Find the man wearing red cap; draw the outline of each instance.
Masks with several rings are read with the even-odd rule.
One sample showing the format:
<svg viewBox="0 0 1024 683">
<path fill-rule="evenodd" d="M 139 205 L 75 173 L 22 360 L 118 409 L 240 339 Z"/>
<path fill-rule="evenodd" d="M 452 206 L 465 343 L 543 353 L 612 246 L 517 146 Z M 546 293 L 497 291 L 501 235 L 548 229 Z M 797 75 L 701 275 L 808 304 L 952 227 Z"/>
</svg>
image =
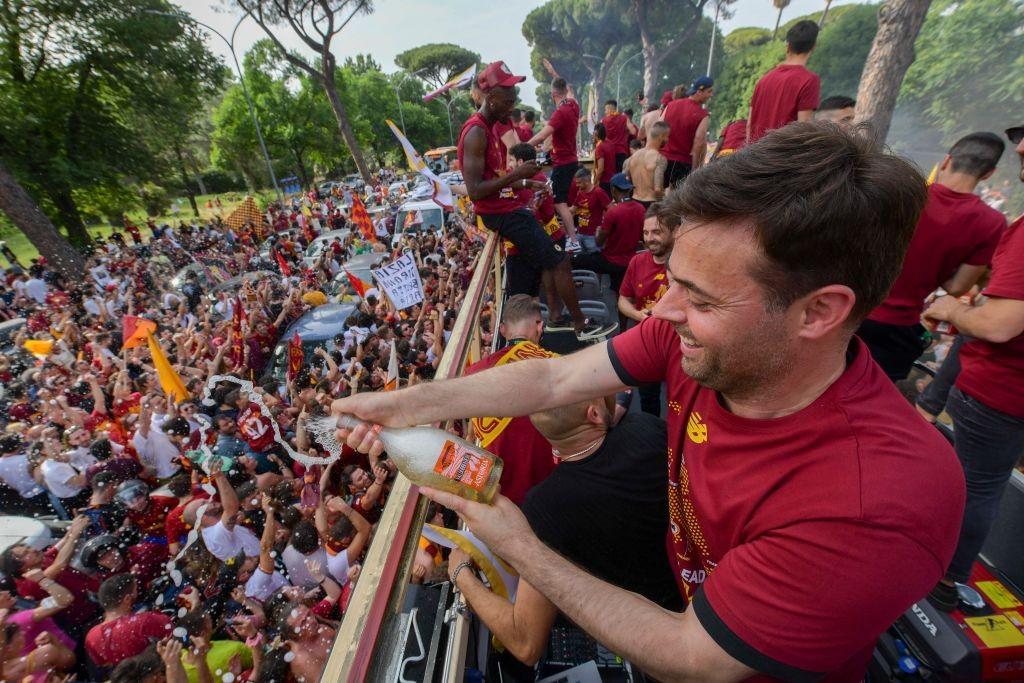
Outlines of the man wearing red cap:
<svg viewBox="0 0 1024 683">
<path fill-rule="evenodd" d="M 507 121 L 516 100 L 515 85 L 523 81 L 524 77 L 513 75 L 503 61 L 497 61 L 487 66 L 477 79 L 483 98 L 481 106 L 463 125 L 458 142 L 458 157 L 469 197 L 473 202 L 475 211 L 485 226 L 513 243 L 521 254 L 541 268 L 545 291 L 556 294 L 565 303 L 572 320 L 559 320 L 557 307 L 552 307 L 547 329 L 573 329 L 580 341 L 600 338 L 611 330 L 585 320 L 579 307 L 568 260 L 565 253 L 556 248 L 527 207 L 524 195 L 515 191 L 529 188 L 540 190 L 546 189 L 545 183 L 531 179 L 539 171 L 536 162 L 526 162 L 506 174 L 500 148 L 502 143 L 495 132 L 495 122 Z"/>
</svg>

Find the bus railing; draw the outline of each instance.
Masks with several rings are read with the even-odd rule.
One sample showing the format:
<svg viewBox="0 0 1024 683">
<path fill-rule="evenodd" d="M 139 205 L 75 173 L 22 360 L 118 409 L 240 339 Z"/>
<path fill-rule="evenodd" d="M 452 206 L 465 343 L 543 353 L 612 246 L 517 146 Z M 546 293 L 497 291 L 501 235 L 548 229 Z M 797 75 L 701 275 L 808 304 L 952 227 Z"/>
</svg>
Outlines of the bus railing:
<svg viewBox="0 0 1024 683">
<path fill-rule="evenodd" d="M 407 478 L 399 474 L 394 483 L 363 564 L 361 573 L 340 626 L 321 680 L 325 682 L 347 681 L 357 683 L 370 680 L 371 666 L 379 648 L 394 645 L 381 640 L 387 620 L 397 617 L 410 581 L 411 570 L 424 520 L 427 501 Z M 481 356 L 480 314 L 488 291 L 493 291 L 496 307 L 500 306 L 502 281 L 499 243 L 496 235 L 491 232 L 479 253 L 473 275 L 468 286 L 449 340 L 435 374 L 436 379 L 450 379 L 461 375 L 469 359 L 478 360 Z M 460 661 L 465 653 L 467 626 L 465 617 L 457 610 L 446 654 L 449 661 Z M 448 671 L 444 680 L 461 681 L 462 670 L 460 666 Z"/>
</svg>

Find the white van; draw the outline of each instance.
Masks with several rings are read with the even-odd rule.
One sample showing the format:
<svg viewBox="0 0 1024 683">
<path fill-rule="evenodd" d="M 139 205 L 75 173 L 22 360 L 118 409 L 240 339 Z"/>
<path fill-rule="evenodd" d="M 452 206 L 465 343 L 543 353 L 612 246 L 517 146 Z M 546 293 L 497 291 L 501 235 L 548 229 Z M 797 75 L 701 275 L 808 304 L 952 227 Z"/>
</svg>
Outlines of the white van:
<svg viewBox="0 0 1024 683">
<path fill-rule="evenodd" d="M 410 201 L 402 204 L 396 216 L 394 234 L 392 238 L 392 247 L 396 246 L 400 243 L 403 233 L 417 233 L 429 230 L 440 236 L 445 223 L 444 209 L 435 202 L 429 199 Z"/>
</svg>

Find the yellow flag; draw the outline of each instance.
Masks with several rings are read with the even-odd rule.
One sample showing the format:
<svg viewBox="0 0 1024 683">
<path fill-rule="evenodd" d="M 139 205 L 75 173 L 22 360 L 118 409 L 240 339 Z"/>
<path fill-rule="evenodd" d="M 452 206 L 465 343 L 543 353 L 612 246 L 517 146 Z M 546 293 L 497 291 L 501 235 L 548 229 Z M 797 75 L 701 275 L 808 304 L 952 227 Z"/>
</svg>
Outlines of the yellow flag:
<svg viewBox="0 0 1024 683">
<path fill-rule="evenodd" d="M 42 360 L 48 356 L 55 342 L 52 340 L 40 340 L 30 339 L 23 342 L 23 347 L 37 358 Z"/>
<path fill-rule="evenodd" d="M 183 381 L 173 368 L 153 335 L 149 334 L 146 339 L 158 377 L 161 386 L 166 395 L 177 403 L 191 398 L 184 385 Z"/>
<path fill-rule="evenodd" d="M 938 170 L 939 170 L 939 165 L 935 164 L 931 170 L 927 178 L 926 183 L 928 186 L 936 182 Z"/>
</svg>

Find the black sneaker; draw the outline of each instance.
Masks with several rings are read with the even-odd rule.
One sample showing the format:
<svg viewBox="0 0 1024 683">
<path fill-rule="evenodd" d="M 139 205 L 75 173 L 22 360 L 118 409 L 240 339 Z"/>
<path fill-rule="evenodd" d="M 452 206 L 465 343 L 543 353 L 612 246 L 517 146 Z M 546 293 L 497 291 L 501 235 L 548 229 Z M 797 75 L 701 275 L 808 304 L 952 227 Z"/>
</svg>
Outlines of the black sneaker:
<svg viewBox="0 0 1024 683">
<path fill-rule="evenodd" d="M 545 332 L 561 332 L 574 330 L 574 325 L 571 319 L 567 317 L 560 320 L 554 320 L 550 319 L 545 322 L 544 329 Z"/>
<path fill-rule="evenodd" d="M 603 339 L 618 329 L 618 322 L 614 323 L 606 324 L 587 319 L 582 329 L 576 331 L 576 337 L 578 341 L 593 341 Z"/>
<path fill-rule="evenodd" d="M 931 590 L 927 598 L 933 607 L 942 612 L 952 612 L 957 608 L 959 601 L 959 595 L 956 586 L 940 582 Z"/>
</svg>

